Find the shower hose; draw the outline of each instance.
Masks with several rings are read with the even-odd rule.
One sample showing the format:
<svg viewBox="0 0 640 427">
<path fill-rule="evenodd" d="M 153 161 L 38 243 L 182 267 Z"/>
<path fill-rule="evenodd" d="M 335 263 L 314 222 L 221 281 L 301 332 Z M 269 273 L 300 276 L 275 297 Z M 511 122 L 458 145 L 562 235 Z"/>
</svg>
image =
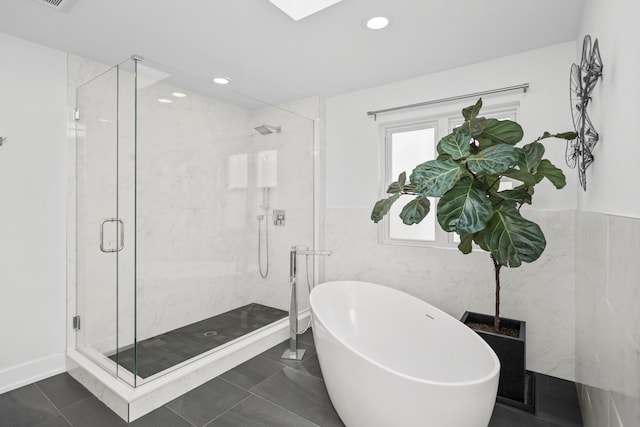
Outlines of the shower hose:
<svg viewBox="0 0 640 427">
<path fill-rule="evenodd" d="M 268 220 L 265 215 L 258 215 L 258 255 L 259 273 L 262 278 L 265 279 L 267 278 L 269 271 L 269 245 L 268 224 Z M 261 237 L 262 234 L 261 229 L 261 223 L 264 218 L 265 222 L 265 241 L 266 267 L 263 273 L 261 254 L 262 254 L 261 245 L 262 238 Z"/>
</svg>

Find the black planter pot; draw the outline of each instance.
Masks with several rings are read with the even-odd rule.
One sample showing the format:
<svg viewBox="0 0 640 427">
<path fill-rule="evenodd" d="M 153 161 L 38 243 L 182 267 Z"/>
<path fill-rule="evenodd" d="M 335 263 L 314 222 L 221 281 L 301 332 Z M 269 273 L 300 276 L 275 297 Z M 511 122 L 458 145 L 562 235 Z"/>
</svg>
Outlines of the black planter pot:
<svg viewBox="0 0 640 427">
<path fill-rule="evenodd" d="M 498 401 L 522 409 L 533 412 L 534 383 L 532 374 L 526 370 L 525 364 L 526 352 L 526 322 L 512 319 L 500 318 L 503 327 L 519 330 L 519 338 L 474 329 L 489 345 L 493 349 L 500 361 L 501 367 L 498 390 Z M 466 311 L 460 320 L 464 323 L 476 323 L 493 326 L 494 316 Z"/>
</svg>

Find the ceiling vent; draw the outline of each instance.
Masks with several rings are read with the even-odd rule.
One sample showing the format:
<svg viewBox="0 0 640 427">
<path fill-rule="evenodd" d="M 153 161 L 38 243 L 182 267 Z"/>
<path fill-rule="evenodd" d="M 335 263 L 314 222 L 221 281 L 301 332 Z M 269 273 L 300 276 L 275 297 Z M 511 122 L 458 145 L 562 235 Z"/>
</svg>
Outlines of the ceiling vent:
<svg viewBox="0 0 640 427">
<path fill-rule="evenodd" d="M 78 0 L 34 0 L 41 4 L 43 4 L 59 11 L 66 11 L 70 9 Z"/>
</svg>

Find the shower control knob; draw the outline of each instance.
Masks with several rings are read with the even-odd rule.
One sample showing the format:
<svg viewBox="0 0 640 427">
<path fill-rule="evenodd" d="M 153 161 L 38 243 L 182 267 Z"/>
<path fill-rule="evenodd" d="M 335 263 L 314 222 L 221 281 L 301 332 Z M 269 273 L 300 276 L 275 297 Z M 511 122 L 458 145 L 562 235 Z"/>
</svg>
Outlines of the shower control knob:
<svg viewBox="0 0 640 427">
<path fill-rule="evenodd" d="M 285 226 L 285 210 L 273 210 L 273 222 L 275 226 Z"/>
</svg>

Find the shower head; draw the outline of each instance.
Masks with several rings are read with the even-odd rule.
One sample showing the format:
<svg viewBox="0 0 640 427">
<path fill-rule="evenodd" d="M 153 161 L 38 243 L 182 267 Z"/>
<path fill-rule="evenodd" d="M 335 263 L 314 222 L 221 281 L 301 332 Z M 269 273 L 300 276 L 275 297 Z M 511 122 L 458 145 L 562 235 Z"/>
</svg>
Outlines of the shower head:
<svg viewBox="0 0 640 427">
<path fill-rule="evenodd" d="M 276 127 L 267 125 L 263 124 L 259 126 L 254 128 L 258 132 L 263 135 L 266 135 L 274 133 L 279 133 L 281 132 L 281 128 L 280 126 Z"/>
</svg>

